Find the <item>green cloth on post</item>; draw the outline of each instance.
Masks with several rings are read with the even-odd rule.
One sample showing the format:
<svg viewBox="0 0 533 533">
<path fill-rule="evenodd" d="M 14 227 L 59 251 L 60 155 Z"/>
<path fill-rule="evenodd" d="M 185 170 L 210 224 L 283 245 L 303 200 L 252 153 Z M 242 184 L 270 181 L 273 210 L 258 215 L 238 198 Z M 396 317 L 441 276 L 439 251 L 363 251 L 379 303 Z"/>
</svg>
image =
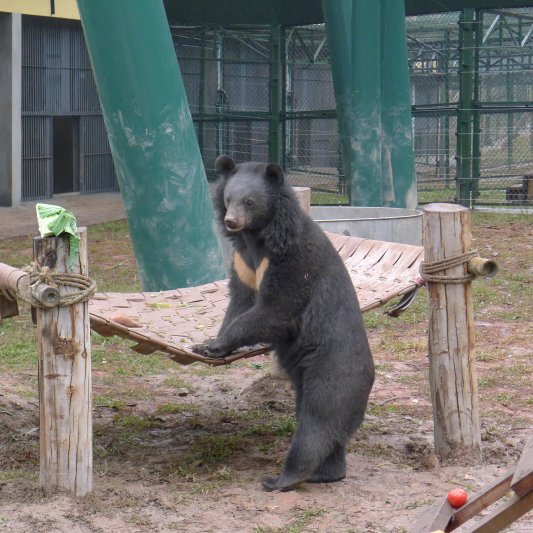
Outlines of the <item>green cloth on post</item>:
<svg viewBox="0 0 533 533">
<path fill-rule="evenodd" d="M 79 246 L 79 238 L 77 234 L 77 225 L 75 216 L 69 211 L 59 206 L 37 203 L 36 208 L 38 224 L 41 237 L 58 236 L 63 233 L 68 233 L 70 236 L 70 249 L 68 269 L 71 271 L 78 254 Z"/>
</svg>

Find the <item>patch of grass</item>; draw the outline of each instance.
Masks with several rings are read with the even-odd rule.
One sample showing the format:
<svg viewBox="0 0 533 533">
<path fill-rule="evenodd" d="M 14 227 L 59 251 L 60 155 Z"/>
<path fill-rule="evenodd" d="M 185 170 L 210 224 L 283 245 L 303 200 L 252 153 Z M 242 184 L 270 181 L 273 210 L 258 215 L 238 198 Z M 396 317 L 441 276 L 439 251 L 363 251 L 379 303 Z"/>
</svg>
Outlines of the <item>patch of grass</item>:
<svg viewBox="0 0 533 533">
<path fill-rule="evenodd" d="M 0 261 L 14 267 L 19 268 L 25 266 L 31 262 L 33 251 L 33 237 L 24 236 L 20 237 L 12 238 L 0 241 Z"/>
<path fill-rule="evenodd" d="M 146 429 L 152 427 L 153 423 L 148 418 L 130 414 L 119 414 L 114 417 L 114 421 L 116 425 L 126 428 L 135 429 L 133 430 Z"/>
<path fill-rule="evenodd" d="M 480 377 L 478 380 L 478 384 L 479 388 L 482 388 L 491 387 L 495 385 L 497 381 L 496 378 L 487 376 L 485 377 Z"/>
<path fill-rule="evenodd" d="M 374 403 L 370 402 L 368 406 L 367 411 L 368 414 L 376 416 L 397 415 L 404 413 L 406 411 L 406 407 L 404 406 L 391 403 L 381 404 Z"/>
<path fill-rule="evenodd" d="M 95 395 L 93 398 L 93 407 L 102 407 L 117 410 L 121 410 L 125 408 L 126 404 L 124 400 L 115 398 L 110 395 L 103 394 L 99 395 Z"/>
<path fill-rule="evenodd" d="M 191 446 L 191 453 L 201 462 L 207 464 L 217 463 L 228 459 L 238 453 L 246 449 L 246 444 L 244 439 L 242 433 L 231 433 L 233 434 L 211 435 L 206 435 L 198 436 L 193 442 Z"/>
<path fill-rule="evenodd" d="M 3 320 L 0 326 L 0 369 L 9 369 L 19 371 L 32 369 L 36 367 L 38 359 L 38 354 L 36 329 L 32 326 L 29 316 L 25 314 L 12 319 Z"/>
<path fill-rule="evenodd" d="M 229 433 L 199 435 L 190 447 L 190 457 L 188 462 L 192 463 L 198 461 L 206 465 L 210 465 L 225 461 L 240 452 L 256 447 L 263 451 L 271 449 L 273 440 L 282 437 L 289 437 L 293 435 L 296 427 L 296 422 L 292 416 L 280 416 L 272 420 L 270 414 L 266 411 L 255 410 L 241 413 L 223 410 L 217 413 L 208 420 L 200 420 L 198 429 L 205 427 L 209 428 L 220 427 L 228 423 L 237 424 L 243 429 Z M 188 424 L 195 424 L 194 419 L 188 418 Z M 244 428 L 242 427 L 249 422 L 250 427 Z"/>
<path fill-rule="evenodd" d="M 300 533 L 304 531 L 307 526 L 311 523 L 312 519 L 322 515 L 326 513 L 325 509 L 321 508 L 316 509 L 308 509 L 303 511 L 288 525 L 286 529 L 287 533 Z"/>
<path fill-rule="evenodd" d="M 35 480 L 37 479 L 39 475 L 37 471 L 31 471 L 26 469 L 20 468 L 14 469 L 4 469 L 0 470 L 0 482 L 12 481 L 20 479 Z"/>
<path fill-rule="evenodd" d="M 290 523 L 280 528 L 276 528 L 266 525 L 256 525 L 254 529 L 254 533 L 301 533 L 307 530 L 307 526 L 309 526 L 314 518 L 318 517 L 326 513 L 325 508 L 319 508 L 315 509 L 311 508 L 302 510 L 297 513 L 295 518 L 290 521 Z"/>
<path fill-rule="evenodd" d="M 169 375 L 164 379 L 163 384 L 165 386 L 177 389 L 185 388 L 190 392 L 194 392 L 195 388 L 191 383 L 184 379 L 176 375 Z"/>
<path fill-rule="evenodd" d="M 520 376 L 518 377 L 527 376 L 531 376 L 533 369 L 533 365 L 517 364 L 518 365 L 513 365 L 502 370 L 506 372 L 512 376 Z"/>
<path fill-rule="evenodd" d="M 177 403 L 169 402 L 160 405 L 156 408 L 155 412 L 158 414 L 176 414 L 186 412 L 192 413 L 196 413 L 200 412 L 200 408 L 197 404 L 189 403 L 183 403 L 179 404 Z"/>
<path fill-rule="evenodd" d="M 125 521 L 128 523 L 134 524 L 141 527 L 145 528 L 149 528 L 152 530 L 154 529 L 152 529 L 154 525 L 152 521 L 147 517 L 142 515 L 136 514 L 129 516 Z"/>
<path fill-rule="evenodd" d="M 89 253 L 90 263 L 90 275 L 97 282 L 98 291 L 113 292 L 132 292 L 141 290 L 137 267 L 127 226 L 126 221 L 122 220 L 91 226 L 88 230 Z"/>
<path fill-rule="evenodd" d="M 272 423 L 272 427 L 275 435 L 278 436 L 285 436 L 289 437 L 293 435 L 296 429 L 296 423 L 295 419 L 291 416 L 285 416 L 277 419 Z"/>
<path fill-rule="evenodd" d="M 175 366 L 175 363 L 168 358 L 157 352 L 147 355 L 141 355 L 137 354 L 130 349 L 132 342 L 116 337 L 107 338 L 93 332 L 92 335 L 92 352 L 94 369 L 112 373 L 123 378 L 127 378 L 136 376 L 155 375 Z"/>
<path fill-rule="evenodd" d="M 476 350 L 476 356 L 477 360 L 481 362 L 487 362 L 487 363 L 495 361 L 501 359 L 505 357 L 505 351 L 496 349 L 491 349 L 490 351 L 486 350 Z"/>
<path fill-rule="evenodd" d="M 504 405 L 506 405 L 509 401 L 513 399 L 515 395 L 512 393 L 499 393 L 493 397 L 495 401 Z"/>
<path fill-rule="evenodd" d="M 397 377 L 396 380 L 400 383 L 411 385 L 414 384 L 418 384 L 422 382 L 423 381 L 427 381 L 427 376 L 424 374 L 420 373 L 418 374 L 403 374 Z"/>
</svg>

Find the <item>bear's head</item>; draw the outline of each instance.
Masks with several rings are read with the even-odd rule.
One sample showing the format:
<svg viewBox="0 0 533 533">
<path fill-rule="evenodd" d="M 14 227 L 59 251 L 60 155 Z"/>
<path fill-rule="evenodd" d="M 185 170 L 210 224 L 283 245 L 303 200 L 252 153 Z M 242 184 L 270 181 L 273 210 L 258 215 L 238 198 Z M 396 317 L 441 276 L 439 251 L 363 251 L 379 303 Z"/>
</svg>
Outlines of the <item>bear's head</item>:
<svg viewBox="0 0 533 533">
<path fill-rule="evenodd" d="M 286 182 L 282 168 L 274 163 L 249 162 L 237 164 L 227 155 L 220 155 L 215 162 L 216 171 L 222 177 L 214 199 L 219 222 L 227 235 L 232 238 L 244 231 L 250 232 L 256 239 L 260 239 L 271 254 L 283 254 L 296 244 L 304 215 L 300 208 L 291 186 Z"/>
<path fill-rule="evenodd" d="M 284 180 L 283 171 L 279 165 L 253 162 L 249 162 L 237 164 L 227 155 L 220 155 L 215 162 L 216 172 L 222 176 L 221 186 L 219 190 L 220 195 L 218 209 L 222 210 L 224 229 L 231 233 L 237 233 L 244 230 L 258 231 L 264 228 L 272 219 L 275 213 L 275 208 Z"/>
</svg>

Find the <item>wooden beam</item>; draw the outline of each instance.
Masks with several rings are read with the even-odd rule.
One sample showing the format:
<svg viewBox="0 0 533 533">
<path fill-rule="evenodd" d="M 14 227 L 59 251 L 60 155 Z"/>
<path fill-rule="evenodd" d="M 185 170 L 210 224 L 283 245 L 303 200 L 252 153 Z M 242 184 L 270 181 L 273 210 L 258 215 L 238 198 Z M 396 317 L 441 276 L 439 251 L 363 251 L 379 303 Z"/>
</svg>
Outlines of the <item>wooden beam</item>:
<svg viewBox="0 0 533 533">
<path fill-rule="evenodd" d="M 457 528 L 505 495 L 510 489 L 511 480 L 515 471 L 515 467 L 512 468 L 493 482 L 474 495 L 466 504 L 456 511 L 445 531 L 449 533 Z"/>
<path fill-rule="evenodd" d="M 412 529 L 409 530 L 410 533 L 427 533 L 439 530 L 444 531 L 450 520 L 454 512 L 446 497 L 445 497 L 438 500 L 432 505 L 421 515 L 420 515 Z"/>
<path fill-rule="evenodd" d="M 514 476 L 511 482 L 511 489 L 519 496 L 524 496 L 533 490 L 533 435 L 527 441 L 516 468 Z"/>
<path fill-rule="evenodd" d="M 485 517 L 472 528 L 467 533 L 498 533 L 522 516 L 533 509 L 533 491 L 521 498 L 515 494 L 508 500 L 499 505 L 495 510 Z"/>
</svg>

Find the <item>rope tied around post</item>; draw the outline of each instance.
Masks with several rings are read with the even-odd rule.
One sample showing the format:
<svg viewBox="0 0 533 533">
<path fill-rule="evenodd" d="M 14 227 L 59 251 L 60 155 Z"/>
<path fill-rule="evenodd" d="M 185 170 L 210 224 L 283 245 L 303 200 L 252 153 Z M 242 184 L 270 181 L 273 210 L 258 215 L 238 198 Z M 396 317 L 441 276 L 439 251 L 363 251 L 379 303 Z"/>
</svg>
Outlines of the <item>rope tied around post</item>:
<svg viewBox="0 0 533 533">
<path fill-rule="evenodd" d="M 93 296 L 96 290 L 96 282 L 84 275 L 73 273 L 52 273 L 48 267 L 41 267 L 35 262 L 21 269 L 29 274 L 29 283 L 18 286 L 18 297 L 35 307 L 43 308 L 58 307 L 63 307 L 87 301 Z M 61 285 L 78 289 L 77 291 L 60 294 L 58 289 Z"/>
<path fill-rule="evenodd" d="M 437 283 L 458 284 L 466 283 L 472 281 L 478 274 L 469 272 L 463 275 L 445 275 L 439 273 L 451 268 L 459 266 L 466 263 L 467 265 L 472 258 L 479 257 L 478 251 L 474 250 L 468 252 L 440 260 L 432 261 L 422 261 L 420 264 L 420 273 L 423 279 L 427 282 Z"/>
</svg>

